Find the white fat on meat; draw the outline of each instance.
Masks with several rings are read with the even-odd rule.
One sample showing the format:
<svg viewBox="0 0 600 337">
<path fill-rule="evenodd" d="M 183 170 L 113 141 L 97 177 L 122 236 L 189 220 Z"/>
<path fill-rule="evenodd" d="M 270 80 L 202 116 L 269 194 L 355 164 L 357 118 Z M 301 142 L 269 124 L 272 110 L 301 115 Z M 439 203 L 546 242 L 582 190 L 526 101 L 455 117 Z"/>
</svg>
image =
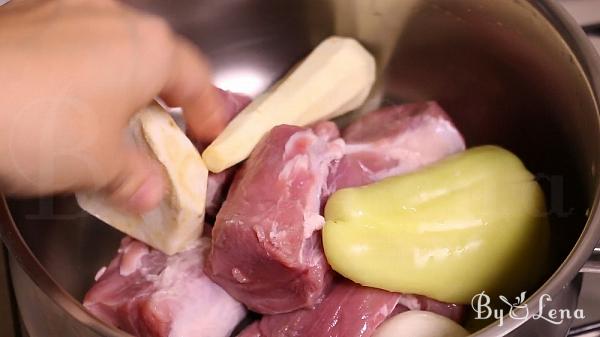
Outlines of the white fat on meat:
<svg viewBox="0 0 600 337">
<path fill-rule="evenodd" d="M 345 154 L 351 155 L 363 152 L 376 152 L 381 154 L 386 160 L 393 161 L 397 161 L 397 165 L 392 166 L 387 169 L 375 172 L 371 172 L 373 181 L 377 181 L 385 178 L 402 174 L 413 171 L 449 154 L 464 150 L 464 143 L 460 134 L 457 130 L 450 122 L 439 117 L 423 116 L 421 125 L 417 128 L 413 128 L 402 133 L 397 137 L 386 138 L 376 142 L 348 144 L 345 149 Z M 367 167 L 363 166 L 365 170 L 370 171 Z"/>
<path fill-rule="evenodd" d="M 246 309 L 204 274 L 205 257 L 210 247 L 210 240 L 206 238 L 198 240 L 189 250 L 170 256 L 153 249 L 138 241 L 127 238 L 122 241 L 118 255 L 107 268 L 103 267 L 96 282 L 84 298 L 84 306 L 99 318 L 105 322 L 139 337 L 229 337 L 234 328 L 246 315 Z"/>
<path fill-rule="evenodd" d="M 321 172 L 315 176 L 318 181 L 311 186 L 314 189 L 321 189 L 308 194 L 306 202 L 309 206 L 304 213 L 304 238 L 307 239 L 311 237 L 315 231 L 321 230 L 325 222 L 324 217 L 319 214 L 321 206 L 321 198 L 309 198 L 312 196 L 326 193 L 326 182 L 331 166 L 331 162 L 338 159 L 345 148 L 345 142 L 341 139 L 335 139 L 325 145 L 331 148 L 325 159 L 315 160 L 312 158 L 318 158 L 319 154 L 318 150 L 314 148 L 309 148 L 309 153 L 298 152 L 298 148 L 317 141 L 320 137 L 327 138 L 332 131 L 325 129 L 328 127 L 326 122 L 317 124 L 314 128 L 293 134 L 288 141 L 285 146 L 283 157 L 286 162 L 278 177 L 280 181 L 294 181 L 293 177 L 297 174 L 305 174 L 305 172 Z"/>
</svg>

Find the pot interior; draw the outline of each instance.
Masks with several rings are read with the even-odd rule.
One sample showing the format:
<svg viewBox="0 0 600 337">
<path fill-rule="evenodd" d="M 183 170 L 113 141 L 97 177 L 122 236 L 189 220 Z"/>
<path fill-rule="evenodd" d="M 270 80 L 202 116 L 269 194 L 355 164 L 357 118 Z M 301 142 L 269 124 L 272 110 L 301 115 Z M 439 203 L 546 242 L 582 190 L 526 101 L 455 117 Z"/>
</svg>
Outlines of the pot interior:
<svg viewBox="0 0 600 337">
<path fill-rule="evenodd" d="M 595 176 L 599 139 L 597 110 L 591 90 L 575 56 L 547 20 L 535 7 L 541 4 L 523 1 L 471 0 L 376 0 L 280 1 L 276 0 L 190 1 L 130 0 L 132 4 L 167 18 L 177 30 L 199 45 L 213 63 L 215 84 L 225 88 L 256 95 L 283 74 L 325 37 L 332 34 L 354 36 L 376 55 L 379 62 L 379 81 L 365 110 L 379 105 L 424 100 L 437 100 L 448 112 L 464 135 L 468 145 L 499 144 L 518 154 L 537 177 L 545 191 L 552 229 L 551 273 L 573 248 L 583 229 L 596 185 Z M 16 223 L 27 244 L 49 274 L 76 299 L 80 300 L 93 281 L 96 271 L 113 257 L 122 235 L 80 210 L 71 196 L 29 200 L 10 200 L 9 204 Z"/>
</svg>

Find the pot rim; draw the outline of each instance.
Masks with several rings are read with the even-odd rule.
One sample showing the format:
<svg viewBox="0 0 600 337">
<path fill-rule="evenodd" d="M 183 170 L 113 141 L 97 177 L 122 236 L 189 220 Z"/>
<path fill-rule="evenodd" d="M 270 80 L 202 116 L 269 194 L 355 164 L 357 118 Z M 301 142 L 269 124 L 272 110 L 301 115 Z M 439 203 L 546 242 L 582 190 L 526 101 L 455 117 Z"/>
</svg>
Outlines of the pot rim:
<svg viewBox="0 0 600 337">
<path fill-rule="evenodd" d="M 72 317 L 85 326 L 90 328 L 101 336 L 122 337 L 131 337 L 133 336 L 121 330 L 111 326 L 102 321 L 87 310 L 80 301 L 76 299 L 63 288 L 51 277 L 25 242 L 21 234 L 17 228 L 4 195 L 0 195 L 0 238 L 6 246 L 12 259 L 16 260 L 21 268 L 48 298 L 65 311 Z"/>
<path fill-rule="evenodd" d="M 575 57 L 575 61 L 584 75 L 594 102 L 596 118 L 596 128 L 600 131 L 600 56 L 582 29 L 560 3 L 556 0 L 539 0 L 535 1 L 527 0 L 550 24 Z M 594 195 L 585 226 L 574 247 L 565 259 L 549 278 L 524 303 L 528 305 L 530 315 L 539 313 L 539 305 L 530 305 L 541 303 L 544 296 L 549 295 L 553 299 L 566 285 L 572 281 L 600 243 L 600 187 L 596 180 L 594 188 Z M 505 314 L 503 327 L 494 322 L 473 334 L 473 336 L 484 337 L 495 337 L 500 333 L 507 334 L 515 330 L 530 319 L 514 319 Z M 593 161 L 597 168 L 600 163 L 600 153 L 596 152 Z M 516 311 L 517 315 L 523 311 Z"/>
<path fill-rule="evenodd" d="M 121 337 L 131 337 L 131 335 L 105 323 L 86 310 L 83 305 L 58 284 L 48 273 L 26 244 L 15 223 L 7 203 L 5 196 L 0 194 L 0 238 L 7 247 L 11 257 L 17 261 L 21 267 L 32 280 L 52 301 L 80 323 L 88 327 L 102 336 Z M 552 26 L 563 41 L 574 54 L 577 62 L 585 76 L 595 103 L 596 123 L 600 130 L 600 57 L 581 28 L 559 3 L 555 0 L 524 0 L 533 6 Z M 600 189 L 596 183 L 592 207 L 585 226 L 575 246 L 566 258 L 551 276 L 533 295 L 529 297 L 526 303 L 539 303 L 543 295 L 547 294 L 553 297 L 567 284 L 573 279 L 587 260 L 600 240 Z M 506 315 L 503 326 L 498 326 L 495 321 L 472 335 L 487 337 L 497 336 L 501 333 L 506 334 L 516 329 L 528 320 L 513 319 Z M 600 153 L 595 153 L 594 161 L 600 168 Z M 537 313 L 538 307 L 534 306 L 530 313 Z"/>
</svg>

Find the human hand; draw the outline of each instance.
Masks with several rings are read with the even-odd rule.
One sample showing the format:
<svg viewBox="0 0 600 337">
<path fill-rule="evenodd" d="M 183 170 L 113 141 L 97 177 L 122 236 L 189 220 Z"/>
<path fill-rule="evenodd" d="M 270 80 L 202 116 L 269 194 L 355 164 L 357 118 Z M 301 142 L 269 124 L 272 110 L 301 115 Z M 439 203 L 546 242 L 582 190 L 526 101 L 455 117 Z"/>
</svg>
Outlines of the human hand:
<svg viewBox="0 0 600 337">
<path fill-rule="evenodd" d="M 198 51 L 189 42 L 173 33 L 165 22 L 156 17 L 145 14 L 111 0 L 55 0 L 51 1 L 16 1 L 0 7 L 0 155 L 0 191 L 12 195 L 28 196 L 85 190 L 103 191 L 117 204 L 134 211 L 149 210 L 161 200 L 165 187 L 161 171 L 157 164 L 128 140 L 126 130 L 129 118 L 158 95 L 170 105 L 182 107 L 189 131 L 198 139 L 207 141 L 215 137 L 225 124 L 219 100 L 210 84 L 209 67 Z"/>
</svg>

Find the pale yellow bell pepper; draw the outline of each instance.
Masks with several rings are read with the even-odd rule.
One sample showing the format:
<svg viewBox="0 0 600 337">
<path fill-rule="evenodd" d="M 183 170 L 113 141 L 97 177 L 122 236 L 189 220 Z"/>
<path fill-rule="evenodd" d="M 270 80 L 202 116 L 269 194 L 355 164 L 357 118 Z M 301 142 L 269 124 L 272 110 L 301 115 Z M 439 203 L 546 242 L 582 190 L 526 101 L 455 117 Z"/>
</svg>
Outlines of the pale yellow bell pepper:
<svg viewBox="0 0 600 337">
<path fill-rule="evenodd" d="M 474 295 L 484 291 L 489 294 L 510 296 L 528 289 L 540 280 L 548 254 L 549 233 L 543 192 L 533 176 L 516 156 L 504 149 L 493 146 L 482 146 L 455 155 L 415 173 L 389 178 L 368 186 L 339 190 L 328 199 L 325 211 L 326 223 L 323 230 L 323 241 L 327 259 L 335 271 L 360 284 L 396 292 L 420 294 L 442 301 L 456 303 L 469 303 Z"/>
</svg>

